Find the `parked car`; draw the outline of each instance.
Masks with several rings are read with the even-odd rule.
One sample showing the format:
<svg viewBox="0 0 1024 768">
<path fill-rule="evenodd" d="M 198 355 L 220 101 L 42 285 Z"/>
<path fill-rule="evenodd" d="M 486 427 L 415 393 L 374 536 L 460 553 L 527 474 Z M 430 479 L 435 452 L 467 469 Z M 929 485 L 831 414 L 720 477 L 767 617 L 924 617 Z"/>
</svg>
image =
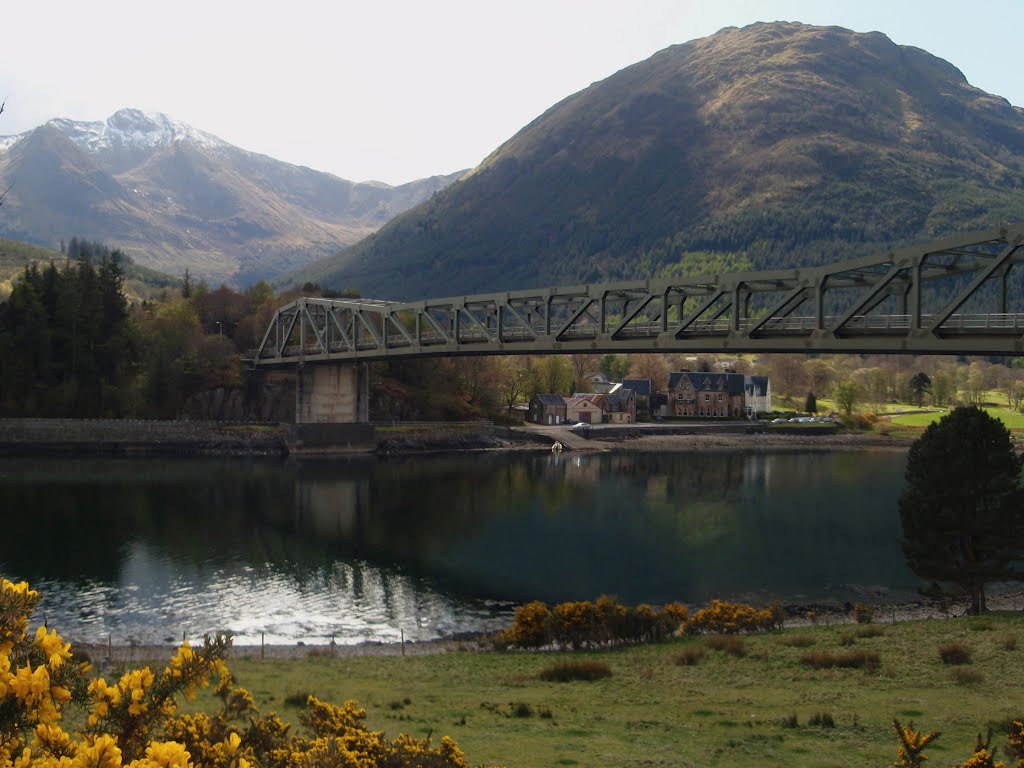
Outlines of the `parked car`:
<svg viewBox="0 0 1024 768">
<path fill-rule="evenodd" d="M 571 431 L 578 435 L 588 439 L 590 438 L 592 426 L 590 423 L 583 422 L 579 422 L 571 427 Z"/>
<path fill-rule="evenodd" d="M 776 424 L 788 423 L 788 419 L 784 418 L 776 418 L 771 421 L 771 423 Z"/>
</svg>

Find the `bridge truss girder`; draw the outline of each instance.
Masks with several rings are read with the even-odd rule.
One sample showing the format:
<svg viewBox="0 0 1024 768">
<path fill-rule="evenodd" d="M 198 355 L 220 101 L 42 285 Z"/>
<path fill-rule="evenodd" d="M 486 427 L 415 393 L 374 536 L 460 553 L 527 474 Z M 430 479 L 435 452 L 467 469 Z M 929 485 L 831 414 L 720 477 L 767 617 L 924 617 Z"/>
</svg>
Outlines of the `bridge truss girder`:
<svg viewBox="0 0 1024 768">
<path fill-rule="evenodd" d="M 1024 268 L 1012 271 L 1024 258 L 1024 224 L 965 235 L 822 267 L 677 278 L 496 293 L 405 303 L 352 299 L 300 298 L 278 309 L 253 359 L 255 365 L 284 365 L 317 361 L 362 362 L 400 357 L 453 355 L 703 351 L 814 352 L 1023 355 L 1024 349 Z"/>
</svg>

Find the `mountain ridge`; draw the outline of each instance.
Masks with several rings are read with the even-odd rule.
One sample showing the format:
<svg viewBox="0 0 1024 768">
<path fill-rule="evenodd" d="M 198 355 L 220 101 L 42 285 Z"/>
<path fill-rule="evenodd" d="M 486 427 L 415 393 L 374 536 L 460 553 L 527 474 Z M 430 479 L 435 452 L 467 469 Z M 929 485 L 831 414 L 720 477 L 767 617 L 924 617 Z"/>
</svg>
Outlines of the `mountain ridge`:
<svg viewBox="0 0 1024 768">
<path fill-rule="evenodd" d="M 59 117 L 25 133 L 0 138 L 0 184 L 11 187 L 0 222 L 0 234 L 52 247 L 71 235 L 116 244 L 142 264 L 175 274 L 187 269 L 208 279 L 250 282 L 272 276 L 353 243 L 372 232 L 396 214 L 420 202 L 459 177 L 461 173 L 435 176 L 394 187 L 379 182 L 357 183 L 236 147 L 218 137 L 162 115 L 124 108 L 103 122 L 81 122 Z"/>
<path fill-rule="evenodd" d="M 639 279 L 680 273 L 815 265 L 1024 218 L 1024 110 L 970 85 L 958 68 L 921 49 L 896 45 L 883 34 L 782 22 L 727 28 L 714 35 L 667 48 L 555 104 L 495 150 L 459 182 L 399 216 L 368 239 L 288 277 L 291 282 L 312 280 L 332 288 L 354 287 L 378 298 L 406 299 L 614 279 Z"/>
</svg>

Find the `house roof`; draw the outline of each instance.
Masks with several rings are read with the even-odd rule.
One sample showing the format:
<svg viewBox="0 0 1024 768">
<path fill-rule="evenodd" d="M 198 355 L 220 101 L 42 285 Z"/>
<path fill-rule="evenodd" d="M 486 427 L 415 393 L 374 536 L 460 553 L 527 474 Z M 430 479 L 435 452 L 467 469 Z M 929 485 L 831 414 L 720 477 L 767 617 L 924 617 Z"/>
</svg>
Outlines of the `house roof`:
<svg viewBox="0 0 1024 768">
<path fill-rule="evenodd" d="M 749 390 L 762 396 L 766 395 L 769 384 L 769 376 L 745 376 L 745 387 Z"/>
<path fill-rule="evenodd" d="M 605 396 L 610 410 L 618 410 L 627 408 L 630 401 L 634 399 L 634 395 L 633 390 L 626 388 L 621 388 Z"/>
<path fill-rule="evenodd" d="M 632 389 L 635 394 L 639 396 L 650 396 L 653 389 L 651 379 L 647 378 L 624 378 L 621 385 L 626 388 Z"/>
<path fill-rule="evenodd" d="M 607 410 L 608 403 L 606 395 L 593 393 L 576 393 L 566 402 L 567 408 L 577 407 L 585 402 L 595 406 L 602 410 Z"/>
<path fill-rule="evenodd" d="M 555 394 L 536 394 L 535 397 L 541 404 L 548 406 L 566 406 L 566 401 L 562 396 Z"/>
<path fill-rule="evenodd" d="M 722 391 L 731 394 L 744 394 L 744 375 L 735 373 L 697 372 L 671 372 L 669 379 L 669 390 L 678 389 L 684 379 L 688 380 L 695 391 L 702 392 L 715 392 Z"/>
</svg>

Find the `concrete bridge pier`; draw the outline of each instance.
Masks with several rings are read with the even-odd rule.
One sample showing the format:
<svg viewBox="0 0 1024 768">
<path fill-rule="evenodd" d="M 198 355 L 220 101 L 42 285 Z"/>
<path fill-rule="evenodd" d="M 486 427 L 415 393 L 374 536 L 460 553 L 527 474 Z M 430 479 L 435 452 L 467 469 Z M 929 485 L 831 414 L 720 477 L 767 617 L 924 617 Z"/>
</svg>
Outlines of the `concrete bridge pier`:
<svg viewBox="0 0 1024 768">
<path fill-rule="evenodd" d="M 374 428 L 368 423 L 369 375 L 366 363 L 336 364 L 300 364 L 297 369 L 296 382 L 296 423 L 292 433 L 293 439 L 292 451 L 298 453 L 327 453 L 372 450 L 375 446 Z"/>
<path fill-rule="evenodd" d="M 321 364 L 317 365 L 301 364 L 297 368 L 296 391 L 296 424 L 347 423 L 368 423 L 368 371 L 366 363 L 352 364 Z"/>
</svg>

